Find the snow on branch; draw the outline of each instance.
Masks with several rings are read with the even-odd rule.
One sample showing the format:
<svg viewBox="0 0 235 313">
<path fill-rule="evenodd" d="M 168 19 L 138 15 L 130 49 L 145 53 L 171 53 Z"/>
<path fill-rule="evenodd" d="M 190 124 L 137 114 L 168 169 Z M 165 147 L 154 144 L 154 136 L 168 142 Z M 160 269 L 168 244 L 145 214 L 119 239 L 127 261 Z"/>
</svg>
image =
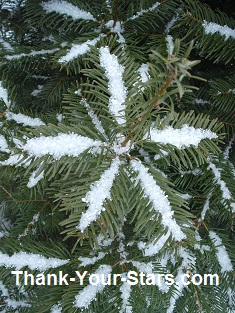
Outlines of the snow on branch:
<svg viewBox="0 0 235 313">
<path fill-rule="evenodd" d="M 229 190 L 226 185 L 226 184 L 221 178 L 221 174 L 218 168 L 214 164 L 210 162 L 208 167 L 207 169 L 212 171 L 215 177 L 216 183 L 219 185 L 222 192 L 223 199 L 228 200 L 233 200 L 233 198 Z"/>
<path fill-rule="evenodd" d="M 183 289 L 187 286 L 183 284 L 182 280 L 182 276 L 185 272 L 186 271 L 191 270 L 195 267 L 196 259 L 195 255 L 191 255 L 188 250 L 182 247 L 180 247 L 179 252 L 180 257 L 182 257 L 182 262 L 178 270 L 177 276 L 175 278 L 175 283 L 176 281 L 175 288 L 176 288 L 178 292 L 174 292 L 171 298 L 170 299 L 170 305 L 167 310 L 166 313 L 173 313 L 176 303 L 177 300 L 181 295 L 182 297 Z"/>
<path fill-rule="evenodd" d="M 0 99 L 2 99 L 5 103 L 8 108 L 10 106 L 10 102 L 8 100 L 8 94 L 7 89 L 6 89 L 2 86 L 2 82 L 0 80 Z"/>
<path fill-rule="evenodd" d="M 141 82 L 143 83 L 147 82 L 150 78 L 148 71 L 149 71 L 149 67 L 148 64 L 142 64 L 138 70 L 138 71 L 140 75 Z"/>
<path fill-rule="evenodd" d="M 135 14 L 137 15 L 133 15 L 130 19 L 132 19 L 132 20 L 137 18 L 145 13 L 153 11 L 161 4 L 158 2 L 155 3 L 155 4 L 148 9 L 143 9 L 140 11 Z"/>
<path fill-rule="evenodd" d="M 158 242 L 152 242 L 148 245 L 145 244 L 147 243 L 142 242 L 142 241 L 138 243 L 138 248 L 142 250 L 143 248 L 144 252 L 144 255 L 147 256 L 152 256 L 157 254 L 162 248 L 166 242 L 167 240 L 170 236 L 170 232 L 168 229 L 168 232 L 164 235 L 161 236 L 159 240 L 156 241 Z"/>
<path fill-rule="evenodd" d="M 79 102 L 84 106 L 85 106 L 92 121 L 97 130 L 102 134 L 107 141 L 108 141 L 108 138 L 102 125 L 99 119 L 98 118 L 98 117 L 91 108 L 89 104 L 83 99 Z"/>
<path fill-rule="evenodd" d="M 17 123 L 21 123 L 25 126 L 33 126 L 31 127 L 45 125 L 45 123 L 40 120 L 42 119 L 36 118 L 32 118 L 21 113 L 17 114 L 10 112 L 5 112 L 6 119 L 9 120 L 13 120 L 17 122 Z"/>
<path fill-rule="evenodd" d="M 95 281 L 91 284 L 87 286 L 76 296 L 75 297 L 74 306 L 80 308 L 88 308 L 90 304 L 93 300 L 95 300 L 97 293 L 101 293 L 105 287 L 105 280 L 112 271 L 112 267 L 108 265 L 101 265 L 95 273 L 93 274 L 96 281 Z M 102 277 L 103 275 L 103 280 L 97 277 Z M 99 280 L 97 283 L 98 278 Z"/>
<path fill-rule="evenodd" d="M 12 51 L 13 49 L 11 45 L 0 37 L 0 44 L 2 44 L 3 48 L 9 51 Z"/>
<path fill-rule="evenodd" d="M 103 204 L 106 199 L 110 199 L 110 190 L 113 184 L 115 177 L 118 173 L 119 167 L 121 165 L 121 161 L 117 158 L 112 161 L 110 168 L 105 171 L 101 176 L 99 180 L 94 183 L 91 187 L 91 189 L 82 200 L 88 204 L 88 209 L 82 214 L 79 225 L 76 227 L 83 232 L 85 228 L 89 226 L 91 222 L 95 221 L 101 212 L 105 210 Z"/>
<path fill-rule="evenodd" d="M 92 265 L 96 263 L 98 261 L 102 259 L 103 259 L 106 254 L 105 252 L 99 252 L 97 257 L 90 257 L 92 258 L 85 257 L 79 257 L 78 260 L 81 261 L 80 266 L 84 266 L 83 267 L 88 265 Z"/>
<path fill-rule="evenodd" d="M 61 63 L 66 63 L 72 60 L 77 57 L 86 53 L 89 51 L 90 51 L 90 49 L 89 45 L 95 46 L 95 45 L 99 40 L 100 39 L 99 37 L 92 40 L 88 40 L 85 42 L 81 44 L 73 44 L 71 48 L 67 54 L 59 59 L 58 62 Z"/>
<path fill-rule="evenodd" d="M 222 26 L 218 24 L 217 23 L 204 21 L 202 25 L 204 27 L 205 33 L 206 34 L 212 34 L 212 35 L 218 32 L 219 32 L 221 36 L 225 36 L 225 40 L 226 40 L 230 37 L 234 38 L 235 40 L 235 29 L 232 29 L 226 25 Z"/>
<path fill-rule="evenodd" d="M 131 295 L 131 286 L 128 282 L 124 282 L 121 286 L 120 288 L 122 301 L 123 302 L 122 305 L 120 312 L 121 313 L 132 313 L 132 306 L 130 304 L 129 299 Z"/>
<path fill-rule="evenodd" d="M 131 160 L 131 166 L 134 171 L 138 173 L 137 179 L 140 183 L 144 191 L 145 195 L 149 198 L 153 205 L 155 211 L 161 214 L 162 218 L 162 223 L 165 228 L 169 229 L 170 232 L 175 240 L 180 241 L 186 237 L 173 217 L 174 212 L 172 211 L 170 203 L 166 196 L 164 191 L 157 185 L 152 175 L 148 173 L 148 169 L 143 166 L 140 161 Z"/>
<path fill-rule="evenodd" d="M 4 254 L 0 251 L 0 266 L 5 266 L 3 267 L 9 268 L 13 267 L 17 269 L 18 270 L 26 266 L 32 270 L 35 270 L 46 271 L 47 269 L 54 268 L 61 266 L 69 262 L 69 260 L 63 260 L 55 258 L 47 258 L 39 254 L 28 253 L 21 251 L 22 252 L 15 253 L 11 256 Z"/>
<path fill-rule="evenodd" d="M 2 308 L 3 302 L 6 306 L 6 307 L 14 309 L 14 313 L 15 311 L 16 313 L 15 309 L 18 307 L 30 307 L 31 305 L 21 300 L 22 301 L 17 301 L 14 299 L 10 298 L 9 292 L 5 286 L 4 285 L 2 281 L 0 281 L 0 287 L 1 297 L 4 297 L 4 301 L 0 303 Z M 1 312 L 6 312 L 5 310 L 3 311 L 1 309 Z M 9 312 L 8 310 L 6 311 Z"/>
<path fill-rule="evenodd" d="M 27 57 L 32 56 L 48 54 L 51 54 L 57 51 L 59 51 L 59 48 L 54 48 L 56 49 L 46 50 L 32 51 L 29 53 L 23 53 L 15 55 L 8 55 L 4 57 L 8 60 L 19 59 L 19 58 L 27 56 Z"/>
<path fill-rule="evenodd" d="M 100 147 L 102 144 L 102 142 L 97 140 L 93 140 L 87 137 L 82 136 L 72 133 L 68 134 L 60 133 L 56 136 L 44 136 L 28 139 L 25 145 L 23 145 L 22 150 L 26 152 L 31 156 L 41 157 L 48 154 L 53 156 L 53 158 L 57 160 L 66 155 L 69 156 L 75 157 L 79 155 L 87 149 L 94 147 Z"/>
<path fill-rule="evenodd" d="M 30 188 L 34 187 L 40 180 L 44 178 L 44 171 L 43 171 L 36 177 L 35 177 L 38 171 L 39 170 L 35 170 L 31 175 L 29 179 L 29 182 L 27 183 L 27 187 Z"/>
<path fill-rule="evenodd" d="M 227 271 L 229 272 L 234 270 L 233 269 L 232 263 L 224 245 L 223 244 L 222 240 L 220 238 L 215 232 L 211 231 L 209 231 L 209 235 L 211 240 L 213 241 L 216 248 L 216 253 L 218 261 L 221 267 L 221 272 L 223 273 Z"/>
<path fill-rule="evenodd" d="M 208 129 L 204 130 L 200 128 L 196 129 L 193 127 L 185 124 L 179 129 L 175 129 L 171 126 L 167 126 L 165 129 L 161 130 L 153 128 L 150 129 L 150 140 L 155 142 L 159 142 L 165 144 L 170 144 L 175 146 L 179 149 L 182 149 L 190 146 L 191 145 L 198 147 L 198 145 L 202 139 L 213 139 L 218 137 L 215 133 Z"/>
<path fill-rule="evenodd" d="M 71 16 L 74 20 L 80 19 L 87 20 L 91 20 L 95 21 L 95 19 L 91 13 L 78 8 L 78 7 L 73 5 L 70 3 L 66 1 L 60 0 L 52 0 L 42 4 L 43 9 L 48 13 L 53 12 L 60 13 L 58 14 L 63 14 Z"/>
<path fill-rule="evenodd" d="M 124 67 L 118 63 L 118 58 L 113 54 L 111 54 L 108 47 L 102 47 L 99 49 L 100 53 L 100 62 L 101 66 L 105 69 L 105 76 L 109 79 L 108 89 L 111 95 L 109 102 L 109 109 L 112 115 L 114 115 L 118 124 L 122 124 L 125 123 L 125 109 L 126 89 L 123 82 L 122 75 L 124 72 Z"/>
<path fill-rule="evenodd" d="M 10 150 L 8 149 L 8 145 L 6 140 L 3 135 L 0 135 L 0 152 L 8 152 L 9 154 Z"/>
<path fill-rule="evenodd" d="M 60 304 L 60 303 L 56 305 L 55 305 L 51 308 L 51 312 L 49 313 L 62 313 L 62 308 Z"/>
</svg>

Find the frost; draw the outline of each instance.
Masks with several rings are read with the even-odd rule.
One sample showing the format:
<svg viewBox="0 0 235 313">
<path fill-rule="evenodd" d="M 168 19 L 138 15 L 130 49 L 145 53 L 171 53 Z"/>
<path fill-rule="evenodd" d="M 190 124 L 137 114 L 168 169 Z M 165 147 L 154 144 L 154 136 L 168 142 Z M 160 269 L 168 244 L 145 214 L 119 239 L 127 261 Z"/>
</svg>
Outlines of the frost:
<svg viewBox="0 0 235 313">
<path fill-rule="evenodd" d="M 130 19 L 132 20 L 137 18 L 145 13 L 153 11 L 161 4 L 158 2 L 155 3 L 155 4 L 148 9 L 144 9 L 136 13 L 136 15 L 132 16 Z"/>
<path fill-rule="evenodd" d="M 30 56 L 42 55 L 47 54 L 51 54 L 57 51 L 59 51 L 59 49 L 57 48 L 49 50 L 32 51 L 30 53 L 26 54 L 27 53 L 23 53 L 16 55 L 8 55 L 4 57 L 8 60 L 18 59 L 25 56 L 29 57 Z"/>
<path fill-rule="evenodd" d="M 96 295 L 97 293 L 101 293 L 105 287 L 105 285 L 100 281 L 98 284 L 94 285 L 89 285 L 87 286 L 81 291 L 79 293 L 75 298 L 74 305 L 79 308 L 88 308 L 90 304 L 94 299 L 95 301 Z M 107 276 L 112 272 L 112 267 L 108 265 L 101 265 L 98 269 L 94 274 L 101 275 L 103 274 Z"/>
<path fill-rule="evenodd" d="M 22 268 L 27 266 L 29 269 L 34 270 L 36 269 L 42 271 L 46 271 L 47 269 L 54 268 L 61 266 L 69 262 L 69 260 L 63 260 L 55 258 L 47 258 L 39 254 L 28 253 L 24 252 L 19 252 L 15 253 L 11 256 L 9 256 L 0 252 L 0 266 L 5 266 L 3 267 L 9 268 L 13 267 L 17 269 L 18 270 Z"/>
<path fill-rule="evenodd" d="M 166 196 L 164 191 L 157 185 L 153 177 L 148 173 L 148 169 L 143 166 L 140 161 L 131 160 L 131 166 L 134 171 L 138 173 L 137 179 L 140 183 L 146 196 L 148 196 L 153 205 L 155 211 L 161 214 L 162 218 L 162 223 L 164 227 L 169 229 L 174 239 L 179 241 L 186 237 L 184 233 L 183 233 L 173 217 L 173 212 L 171 208 L 170 203 Z"/>
<path fill-rule="evenodd" d="M 91 20 L 95 21 L 95 19 L 91 13 L 80 9 L 76 6 L 75 6 L 70 3 L 66 1 L 58 0 L 52 0 L 42 4 L 43 9 L 48 13 L 53 12 L 55 12 L 61 14 L 65 14 L 71 16 L 74 20 L 79 19 L 87 20 Z"/>
<path fill-rule="evenodd" d="M 225 40 L 226 40 L 230 37 L 235 38 L 235 29 L 232 29 L 230 28 L 226 25 L 222 26 L 216 23 L 204 21 L 202 25 L 204 27 L 206 35 L 207 34 L 216 34 L 214 33 L 219 32 L 221 36 L 225 36 Z"/>
<path fill-rule="evenodd" d="M 166 144 L 170 144 L 175 146 L 179 149 L 184 149 L 182 148 L 190 147 L 190 145 L 197 147 L 201 140 L 206 138 L 211 139 L 217 138 L 218 136 L 210 130 L 204 130 L 200 128 L 196 129 L 193 127 L 189 126 L 185 124 L 179 129 L 175 129 L 171 126 L 167 126 L 164 130 L 160 130 L 153 128 L 150 129 L 150 140 L 152 141 L 161 143 Z"/>
<path fill-rule="evenodd" d="M 123 82 L 122 75 L 124 72 L 124 67 L 118 63 L 118 58 L 113 54 L 111 54 L 108 47 L 102 47 L 99 49 L 100 53 L 100 62 L 101 66 L 105 69 L 105 75 L 109 81 L 108 88 L 111 95 L 109 102 L 110 113 L 115 116 L 116 120 L 118 124 L 123 124 L 125 121 L 125 109 L 126 89 Z"/>
<path fill-rule="evenodd" d="M 118 173 L 119 167 L 121 165 L 121 161 L 117 158 L 112 161 L 110 168 L 105 171 L 101 176 L 99 180 L 94 183 L 91 187 L 91 189 L 82 200 L 87 203 L 88 209 L 82 214 L 79 225 L 76 227 L 82 231 L 89 226 L 91 222 L 95 221 L 102 211 L 106 210 L 103 205 L 106 199 L 110 199 L 110 190 L 113 184 L 115 177 Z"/>
<path fill-rule="evenodd" d="M 213 240 L 217 252 L 216 253 L 218 261 L 221 267 L 221 272 L 223 273 L 227 271 L 229 272 L 234 270 L 229 256 L 224 245 L 223 245 L 222 241 L 218 235 L 214 232 L 213 231 L 209 231 L 209 235 L 211 239 L 212 240 Z"/>
<path fill-rule="evenodd" d="M 58 61 L 60 63 L 66 63 L 72 60 L 77 57 L 86 53 L 89 51 L 90 51 L 90 49 L 89 45 L 94 46 L 98 42 L 100 38 L 99 37 L 92 40 L 89 40 L 81 44 L 73 44 L 71 49 L 70 50 L 65 56 L 61 57 Z"/>
<path fill-rule="evenodd" d="M 70 134 L 59 133 L 57 136 L 43 136 L 35 138 L 28 139 L 26 143 L 21 149 L 26 152 L 31 156 L 35 156 L 39 158 L 48 154 L 53 156 L 53 158 L 57 160 L 66 155 L 69 156 L 75 157 L 77 156 L 86 150 L 92 147 L 98 147 L 102 145 L 102 142 L 72 133 Z"/>
<path fill-rule="evenodd" d="M 8 94 L 7 89 L 6 89 L 2 86 L 2 82 L 0 80 L 0 99 L 2 99 L 5 103 L 8 108 L 10 106 L 10 102 L 8 100 Z"/>
<path fill-rule="evenodd" d="M 5 115 L 7 120 L 13 120 L 17 122 L 17 123 L 21 123 L 25 126 L 33 126 L 31 127 L 45 125 L 45 123 L 40 120 L 42 119 L 36 118 L 32 118 L 21 113 L 17 114 L 10 112 L 6 112 Z"/>
</svg>

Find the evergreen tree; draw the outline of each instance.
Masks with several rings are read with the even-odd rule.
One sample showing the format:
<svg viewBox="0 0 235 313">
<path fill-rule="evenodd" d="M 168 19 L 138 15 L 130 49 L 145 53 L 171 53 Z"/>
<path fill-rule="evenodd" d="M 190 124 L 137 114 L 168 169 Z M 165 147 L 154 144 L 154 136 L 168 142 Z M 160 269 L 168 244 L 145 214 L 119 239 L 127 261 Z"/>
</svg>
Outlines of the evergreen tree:
<svg viewBox="0 0 235 313">
<path fill-rule="evenodd" d="M 154 312 L 158 313 L 235 312 L 235 259 L 234 242 L 235 238 L 234 219 L 235 215 L 234 152 L 234 98 L 235 22 L 226 15 L 194 0 L 137 1 L 105 0 L 54 0 L 44 1 L 26 0 L 2 8 L 1 16 L 2 24 L 0 42 L 0 114 L 1 118 L 0 139 L 0 242 L 0 312 L 74 313 L 79 312 Z"/>
</svg>

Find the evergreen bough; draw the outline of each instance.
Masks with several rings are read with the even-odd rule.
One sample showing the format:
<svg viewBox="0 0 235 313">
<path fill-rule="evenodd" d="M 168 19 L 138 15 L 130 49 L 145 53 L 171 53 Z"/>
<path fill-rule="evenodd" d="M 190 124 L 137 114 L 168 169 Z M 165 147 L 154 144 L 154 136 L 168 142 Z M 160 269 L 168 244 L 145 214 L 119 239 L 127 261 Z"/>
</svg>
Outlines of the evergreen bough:
<svg viewBox="0 0 235 313">
<path fill-rule="evenodd" d="M 197 1 L 138 1 L 98 0 L 41 1 L 27 0 L 14 4 L 14 8 L 2 5 L 1 17 L 2 23 L 0 42 L 0 113 L 1 117 L 0 140 L 0 211 L 1 215 L 0 280 L 0 312 L 74 313 L 79 312 L 154 312 L 158 313 L 235 312 L 235 298 L 234 269 L 235 263 L 234 240 L 235 195 L 234 174 L 234 98 L 235 23 L 222 12 L 216 12 Z M 44 286 L 42 277 L 33 286 L 24 284 L 24 275 L 20 275 L 20 286 L 16 285 L 16 276 L 10 273 L 17 269 L 36 275 L 40 273 L 51 274 L 61 271 L 68 274 L 67 279 L 75 277 L 75 271 L 94 273 L 126 274 L 131 271 L 148 274 L 173 274 L 176 282 L 172 285 L 167 278 L 153 283 L 131 285 L 119 278 L 116 285 L 92 285 L 88 274 L 81 285 L 78 278 L 67 285 Z M 219 275 L 219 285 L 190 284 L 184 287 L 181 282 L 182 275 L 215 274 Z"/>
</svg>

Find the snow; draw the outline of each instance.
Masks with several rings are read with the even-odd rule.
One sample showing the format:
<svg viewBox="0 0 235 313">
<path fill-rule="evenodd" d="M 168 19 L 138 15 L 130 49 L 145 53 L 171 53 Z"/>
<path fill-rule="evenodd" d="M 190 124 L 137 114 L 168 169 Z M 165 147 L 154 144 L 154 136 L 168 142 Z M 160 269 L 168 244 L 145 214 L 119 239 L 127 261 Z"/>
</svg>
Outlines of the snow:
<svg viewBox="0 0 235 313">
<path fill-rule="evenodd" d="M 51 308 L 51 312 L 49 313 L 62 313 L 62 306 L 61 308 L 60 304 L 56 305 L 55 305 Z"/>
<path fill-rule="evenodd" d="M 144 248 L 144 255 L 147 256 L 152 256 L 157 254 L 162 248 L 166 242 L 167 240 L 170 236 L 170 232 L 169 230 L 166 234 L 161 236 L 157 241 L 153 241 L 153 242 L 146 246 L 145 243 L 140 242 L 138 245 L 139 248 Z"/>
<path fill-rule="evenodd" d="M 8 100 L 8 94 L 7 89 L 4 88 L 1 81 L 0 82 L 0 99 L 2 99 L 5 103 L 7 107 L 10 107 L 10 102 Z"/>
<path fill-rule="evenodd" d="M 186 287 L 182 282 L 182 276 L 185 272 L 186 271 L 191 269 L 194 268 L 196 262 L 195 261 L 195 256 L 190 254 L 189 251 L 182 247 L 180 247 L 179 251 L 180 257 L 184 258 L 183 259 L 181 265 L 178 269 L 178 272 L 176 277 L 175 278 L 175 283 L 176 281 L 175 287 L 177 290 L 177 292 L 174 292 L 171 298 L 170 299 L 170 305 L 167 310 L 166 313 L 173 313 L 177 299 L 181 296 L 182 296 L 183 289 Z"/>
<path fill-rule="evenodd" d="M 165 33 L 168 34 L 173 25 L 176 23 L 179 17 L 179 16 L 178 12 L 175 17 L 171 18 L 173 19 L 169 21 L 165 28 Z"/>
<path fill-rule="evenodd" d="M 92 265 L 96 263 L 98 261 L 102 259 L 103 259 L 106 254 L 107 253 L 101 252 L 100 251 L 97 257 L 87 258 L 89 257 L 79 257 L 78 259 L 81 263 L 80 262 L 79 266 L 83 266 L 83 267 L 88 265 Z"/>
<path fill-rule="evenodd" d="M 106 199 L 110 199 L 110 190 L 113 184 L 115 177 L 118 173 L 119 167 L 121 165 L 121 161 L 117 158 L 112 161 L 110 168 L 104 171 L 99 180 L 92 185 L 90 190 L 85 196 L 82 200 L 88 205 L 88 209 L 84 212 L 82 214 L 79 225 L 76 227 L 83 232 L 85 228 L 89 226 L 91 222 L 95 221 L 97 219 L 101 212 L 105 210 L 103 204 Z"/>
<path fill-rule="evenodd" d="M 124 282 L 121 286 L 120 288 L 122 301 L 122 306 L 120 311 L 118 312 L 123 313 L 130 313 L 132 312 L 132 308 L 129 302 L 129 300 L 131 293 L 131 286 L 128 282 Z"/>
<path fill-rule="evenodd" d="M 42 119 L 36 118 L 32 118 L 21 113 L 17 114 L 10 112 L 5 112 L 6 119 L 9 120 L 13 120 L 17 122 L 17 123 L 21 123 L 25 126 L 33 126 L 31 127 L 37 126 L 41 126 L 46 124 L 40 120 Z"/>
<path fill-rule="evenodd" d="M 71 16 L 74 20 L 80 19 L 87 20 L 91 20 L 95 21 L 95 19 L 91 13 L 80 9 L 76 6 L 75 6 L 70 3 L 66 1 L 56 0 L 52 0 L 42 4 L 43 9 L 48 13 L 53 12 L 60 13 L 58 14 L 63 14 Z"/>
<path fill-rule="evenodd" d="M 119 39 L 117 41 L 120 43 L 125 43 L 125 39 L 124 38 L 121 34 L 124 30 L 122 26 L 121 27 L 121 23 L 120 21 L 116 21 L 116 24 L 113 28 L 114 22 L 114 20 L 112 20 L 108 21 L 105 25 L 105 26 L 111 29 L 109 30 L 114 33 L 117 33 L 119 37 Z"/>
<path fill-rule="evenodd" d="M 225 40 L 226 40 L 230 37 L 234 38 L 235 40 L 235 29 L 232 29 L 226 25 L 222 26 L 218 24 L 217 23 L 204 21 L 202 25 L 204 27 L 205 33 L 206 34 L 212 34 L 212 35 L 216 33 L 217 32 L 219 32 L 221 36 L 225 36 Z"/>
<path fill-rule="evenodd" d="M 232 147 L 233 143 L 235 139 L 235 137 L 232 137 L 230 141 L 229 142 L 229 143 L 224 152 L 224 156 L 227 161 L 229 158 L 229 154 Z"/>
<path fill-rule="evenodd" d="M 204 130 L 200 128 L 196 129 L 193 127 L 185 124 L 179 129 L 175 129 L 171 126 L 167 126 L 164 130 L 160 130 L 153 128 L 150 129 L 150 140 L 152 141 L 161 143 L 166 144 L 170 144 L 175 146 L 179 149 L 182 149 L 190 146 L 191 145 L 198 147 L 198 145 L 202 139 L 213 139 L 218 137 L 215 133 L 208 129 Z"/>
<path fill-rule="evenodd" d="M 35 89 L 31 94 L 31 95 L 36 96 L 40 93 L 42 88 L 43 88 L 43 85 L 38 85 L 38 89 Z"/>
<path fill-rule="evenodd" d="M 60 63 L 66 63 L 81 55 L 82 55 L 88 52 L 90 49 L 89 45 L 94 46 L 98 42 L 100 38 L 99 37 L 92 40 L 88 40 L 85 42 L 81 44 L 73 44 L 71 49 L 70 50 L 65 56 L 61 57 L 58 61 Z"/>
<path fill-rule="evenodd" d="M 8 149 L 8 145 L 6 140 L 3 135 L 0 135 L 0 152 L 5 152 L 9 153 L 11 151 Z"/>
<path fill-rule="evenodd" d="M 7 55 L 4 57 L 8 60 L 18 59 L 25 56 L 29 57 L 30 56 L 42 55 L 47 54 L 51 54 L 59 50 L 58 48 L 54 48 L 56 49 L 47 50 L 43 50 L 45 49 L 38 51 L 32 51 L 29 53 L 23 53 L 16 55 Z"/>
<path fill-rule="evenodd" d="M 197 99 L 199 98 L 195 99 L 195 103 L 198 104 L 203 104 L 201 105 L 205 104 L 209 104 L 211 102 L 201 99 Z"/>
<path fill-rule="evenodd" d="M 211 208 L 209 207 L 210 201 L 210 197 L 208 197 L 202 211 L 201 216 L 201 220 L 204 220 L 205 218 L 206 212 Z"/>
<path fill-rule="evenodd" d="M 161 214 L 162 218 L 162 223 L 165 228 L 169 229 L 172 235 L 175 240 L 180 241 L 185 238 L 186 238 L 185 234 L 181 230 L 179 224 L 178 226 L 173 216 L 174 212 L 172 211 L 170 203 L 166 196 L 164 191 L 157 185 L 152 175 L 148 173 L 148 169 L 143 166 L 140 161 L 132 160 L 130 162 L 133 170 L 138 173 L 136 180 L 136 182 L 140 182 L 142 188 L 146 196 L 149 198 L 153 205 L 155 211 Z"/>
<path fill-rule="evenodd" d="M 98 147 L 102 145 L 102 142 L 97 140 L 93 140 L 87 137 L 82 136 L 72 133 L 68 134 L 60 133 L 56 136 L 43 136 L 35 138 L 28 139 L 26 143 L 21 149 L 26 152 L 31 156 L 42 157 L 48 154 L 53 156 L 53 158 L 57 160 L 64 156 L 70 156 L 75 157 L 79 155 L 86 150 L 92 147 Z"/>
<path fill-rule="evenodd" d="M 149 72 L 149 68 L 148 64 L 142 64 L 138 70 L 139 74 L 140 74 L 141 82 L 145 83 L 146 82 L 148 81 L 150 77 L 149 78 L 148 70 Z"/>
<path fill-rule="evenodd" d="M 23 155 L 15 154 L 16 155 L 11 155 L 8 159 L 4 161 L 0 161 L 0 165 L 6 166 L 8 165 L 12 166 L 17 164 L 18 162 L 22 161 L 22 160 L 24 157 Z M 26 167 L 28 165 L 29 165 L 31 164 L 25 161 L 23 161 L 24 162 L 19 165 L 22 165 Z"/>
<path fill-rule="evenodd" d="M 173 37 L 171 35 L 167 35 L 166 38 L 168 50 L 170 55 L 173 55 L 174 46 Z"/>
<path fill-rule="evenodd" d="M 219 170 L 214 164 L 210 162 L 208 168 L 206 169 L 210 170 L 210 168 L 215 176 L 215 179 L 218 185 L 219 185 L 222 192 L 222 195 L 224 199 L 228 200 L 232 199 L 232 196 L 228 188 L 227 187 L 225 182 L 221 179 L 221 175 Z"/>
<path fill-rule="evenodd" d="M 81 291 L 79 293 L 77 296 L 75 296 L 74 306 L 82 309 L 84 308 L 88 308 L 90 304 L 94 299 L 95 301 L 96 295 L 97 293 L 101 293 L 105 287 L 105 286 L 101 281 L 96 285 L 91 285 L 91 284 L 87 286 Z M 111 273 L 112 271 L 112 267 L 108 265 L 102 265 L 97 269 L 98 270 L 94 273 L 98 275 L 104 274 L 107 275 Z"/>
<path fill-rule="evenodd" d="M 224 245 L 223 244 L 222 240 L 220 238 L 215 232 L 211 231 L 209 231 L 209 234 L 211 241 L 212 239 L 216 248 L 216 255 L 219 263 L 221 267 L 221 272 L 223 273 L 227 271 L 229 272 L 234 270 L 233 269 L 232 263 Z"/>
<path fill-rule="evenodd" d="M 148 9 L 143 9 L 140 11 L 135 14 L 137 15 L 133 15 L 130 19 L 132 19 L 132 20 L 137 18 L 145 13 L 153 11 L 161 4 L 158 2 L 155 3 L 155 4 Z"/>
<path fill-rule="evenodd" d="M 31 174 L 31 175 L 29 179 L 29 182 L 27 183 L 27 187 L 30 188 L 34 187 L 40 180 L 44 178 L 44 171 L 42 171 L 36 178 L 35 175 L 37 174 L 38 170 L 37 170 L 35 171 Z"/>
<path fill-rule="evenodd" d="M 0 286 L 1 298 L 4 297 L 4 298 L 1 302 L 1 307 L 4 303 L 8 308 L 16 309 L 18 307 L 30 307 L 31 305 L 21 300 L 22 301 L 17 301 L 11 298 L 10 297 L 9 293 L 7 289 L 4 285 L 2 281 L 0 281 Z M 2 309 L 1 312 L 3 312 Z M 9 312 L 8 309 L 7 312 Z M 6 312 L 5 310 L 4 312 Z M 16 312 L 15 310 L 14 312 Z"/>
<path fill-rule="evenodd" d="M 87 108 L 88 114 L 90 117 L 94 125 L 98 131 L 99 132 L 103 135 L 106 140 L 108 141 L 108 138 L 102 125 L 99 119 L 98 118 L 98 117 L 91 108 L 89 104 L 83 99 L 80 102 L 81 104 Z"/>
<path fill-rule="evenodd" d="M 109 102 L 109 109 L 111 114 L 115 116 L 117 123 L 121 125 L 121 124 L 125 123 L 125 109 L 126 89 L 123 82 L 122 75 L 124 72 L 124 67 L 118 63 L 118 58 L 113 54 L 111 54 L 108 47 L 102 47 L 99 49 L 100 53 L 100 62 L 101 66 L 105 69 L 105 76 L 109 79 L 108 89 L 111 95 Z"/>
<path fill-rule="evenodd" d="M 12 51 L 13 49 L 11 45 L 0 37 L 0 44 L 2 44 L 3 48 L 7 50 Z"/>
<path fill-rule="evenodd" d="M 54 268 L 61 266 L 69 262 L 69 260 L 63 260 L 55 258 L 47 258 L 39 254 L 28 253 L 21 251 L 16 253 L 15 253 L 11 256 L 9 256 L 0 252 L 0 266 L 3 266 L 7 268 L 15 267 L 17 271 L 18 270 L 22 268 L 27 266 L 29 269 L 34 270 L 46 271 L 47 269 Z"/>
</svg>

